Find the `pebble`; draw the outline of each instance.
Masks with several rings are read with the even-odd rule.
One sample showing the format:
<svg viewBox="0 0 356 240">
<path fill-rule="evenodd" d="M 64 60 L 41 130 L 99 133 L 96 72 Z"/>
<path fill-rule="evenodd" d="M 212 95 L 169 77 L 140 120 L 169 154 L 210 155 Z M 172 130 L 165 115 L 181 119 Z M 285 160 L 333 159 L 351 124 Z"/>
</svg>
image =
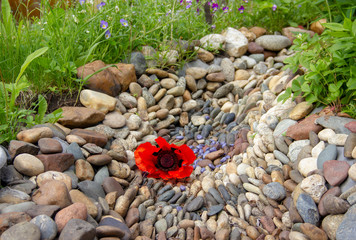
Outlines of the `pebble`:
<svg viewBox="0 0 356 240">
<path fill-rule="evenodd" d="M 283 186 L 278 182 L 271 182 L 273 183 L 269 183 L 263 187 L 263 194 L 264 194 L 269 198 L 273 199 L 274 200 L 281 200 L 285 198 L 286 196 L 286 192 Z"/>
<path fill-rule="evenodd" d="M 41 239 L 46 239 L 51 240 L 55 238 L 57 234 L 57 226 L 53 219 L 50 217 L 46 215 L 38 215 L 30 221 L 30 222 L 34 224 L 38 227 L 40 231 Z"/>
<path fill-rule="evenodd" d="M 318 223 L 320 218 L 318 210 L 316 205 L 313 200 L 309 195 L 302 193 L 298 197 L 296 205 L 298 212 L 304 221 L 304 222 L 309 223 L 315 225 Z"/>
</svg>

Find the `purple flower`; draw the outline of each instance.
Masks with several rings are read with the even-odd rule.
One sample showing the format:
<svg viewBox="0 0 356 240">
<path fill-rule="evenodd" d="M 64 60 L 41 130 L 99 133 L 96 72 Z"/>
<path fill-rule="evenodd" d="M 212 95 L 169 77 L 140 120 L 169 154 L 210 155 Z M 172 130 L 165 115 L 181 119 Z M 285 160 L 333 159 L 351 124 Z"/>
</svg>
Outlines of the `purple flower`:
<svg viewBox="0 0 356 240">
<path fill-rule="evenodd" d="M 216 3 L 213 3 L 211 7 L 212 7 L 214 13 L 219 7 L 220 6 Z"/>
<path fill-rule="evenodd" d="M 180 0 L 180 4 L 184 3 L 183 2 L 183 0 Z"/>
<path fill-rule="evenodd" d="M 171 10 L 169 10 L 166 14 L 167 17 L 171 12 Z"/>
<path fill-rule="evenodd" d="M 225 13 L 227 13 L 229 9 L 226 5 L 225 7 L 223 7 L 224 14 Z"/>
<path fill-rule="evenodd" d="M 216 28 L 216 25 L 212 25 L 211 28 L 214 29 Z"/>
<path fill-rule="evenodd" d="M 300 3 L 298 6 L 298 8 L 302 7 Z"/>
<path fill-rule="evenodd" d="M 198 15 L 200 13 L 200 9 L 198 8 L 196 10 Z"/>
<path fill-rule="evenodd" d="M 196 0 L 197 3 L 199 3 L 199 0 Z"/>
<path fill-rule="evenodd" d="M 103 29 L 107 29 L 108 25 L 109 24 L 105 21 L 103 19 L 100 23 L 100 27 Z"/>
<path fill-rule="evenodd" d="M 243 13 L 245 9 L 244 6 L 241 5 L 239 9 L 237 10 L 242 14 Z"/>
<path fill-rule="evenodd" d="M 105 33 L 105 38 L 107 39 L 111 37 L 111 33 L 108 29 Z"/>
<path fill-rule="evenodd" d="M 186 7 L 186 9 L 189 9 L 190 8 L 192 4 L 190 2 Z"/>
<path fill-rule="evenodd" d="M 104 5 L 105 7 L 106 3 L 104 2 L 102 2 L 100 3 L 96 6 L 99 11 Z"/>
<path fill-rule="evenodd" d="M 248 3 L 248 0 L 242 0 L 246 3 Z"/>
<path fill-rule="evenodd" d="M 186 189 L 187 188 L 183 185 L 181 185 L 180 188 L 181 191 L 185 191 Z"/>
<path fill-rule="evenodd" d="M 191 4 L 192 2 L 192 0 L 186 0 L 187 5 L 188 4 Z"/>
<path fill-rule="evenodd" d="M 277 5 L 275 3 L 272 7 L 272 9 L 274 12 L 277 8 Z"/>
<path fill-rule="evenodd" d="M 122 26 L 126 27 L 130 26 L 128 24 L 128 21 L 124 19 L 120 19 L 120 24 L 121 22 Z"/>
<path fill-rule="evenodd" d="M 197 140 L 201 140 L 203 137 L 203 136 L 199 134 L 196 136 Z"/>
<path fill-rule="evenodd" d="M 83 5 L 85 2 L 85 0 L 79 0 L 80 5 Z"/>
</svg>

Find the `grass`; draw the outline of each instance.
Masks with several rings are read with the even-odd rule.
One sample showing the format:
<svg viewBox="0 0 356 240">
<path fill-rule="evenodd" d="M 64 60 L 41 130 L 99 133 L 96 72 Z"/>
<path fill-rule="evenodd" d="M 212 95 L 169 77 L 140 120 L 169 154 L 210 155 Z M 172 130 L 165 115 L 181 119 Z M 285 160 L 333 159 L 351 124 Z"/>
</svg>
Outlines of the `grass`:
<svg viewBox="0 0 356 240">
<path fill-rule="evenodd" d="M 229 25 L 238 28 L 243 26 L 247 27 L 256 25 L 265 27 L 272 32 L 288 25 L 304 25 L 314 18 L 317 4 L 312 1 L 247 1 L 229 1 L 226 6 L 221 4 L 214 12 L 213 23 L 209 25 L 205 20 L 203 1 L 190 1 L 168 0 L 146 1 L 138 0 L 127 1 L 121 0 L 107 1 L 98 9 L 99 2 L 86 0 L 86 2 L 77 2 L 67 10 L 46 3 L 42 8 L 42 18 L 29 20 L 25 18 L 19 21 L 11 32 L 10 36 L 6 36 L 1 29 L 0 36 L 0 67 L 3 77 L 7 83 L 13 82 L 23 62 L 29 54 L 42 47 L 49 47 L 48 52 L 34 62 L 28 69 L 26 73 L 28 79 L 34 92 L 59 91 L 76 89 L 80 84 L 76 77 L 76 68 L 97 59 L 102 60 L 107 63 L 113 63 L 124 61 L 133 50 L 140 50 L 140 46 L 149 45 L 161 52 L 170 48 L 168 43 L 181 39 L 189 41 L 198 39 L 209 33 L 219 33 Z M 103 29 L 99 26 L 101 21 L 106 21 L 108 25 L 107 29 Z M 238 11 L 242 4 L 246 10 L 242 13 Z M 127 20 L 127 27 L 121 24 L 122 19 Z M 271 10 L 274 4 L 278 7 L 276 11 Z M 107 30 L 112 34 L 106 39 Z M 298 3 L 301 7 L 296 7 Z"/>
</svg>

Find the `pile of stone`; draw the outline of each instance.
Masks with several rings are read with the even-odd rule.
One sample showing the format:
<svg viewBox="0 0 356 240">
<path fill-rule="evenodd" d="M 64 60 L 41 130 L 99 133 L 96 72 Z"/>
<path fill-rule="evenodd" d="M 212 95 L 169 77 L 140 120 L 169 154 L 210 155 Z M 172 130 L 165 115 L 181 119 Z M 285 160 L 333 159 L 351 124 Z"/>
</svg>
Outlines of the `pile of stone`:
<svg viewBox="0 0 356 240">
<path fill-rule="evenodd" d="M 157 54 L 149 46 L 131 55 L 131 64 L 120 63 L 89 78 L 87 88 L 80 93 L 80 101 L 85 107 L 63 107 L 63 116 L 57 124 L 45 124 L 21 131 L 7 148 L 0 148 L 1 183 L 3 187 L 0 191 L 0 229 L 1 239 L 168 239 L 292 239 L 352 239 L 356 232 L 354 225 L 356 218 L 356 121 L 344 115 L 334 115 L 330 109 L 315 108 L 299 97 L 282 102 L 276 100 L 298 75 L 282 69 L 284 59 L 294 53 L 287 49 L 294 39 L 291 33 L 300 29 L 284 29 L 284 35 L 265 35 L 264 28 L 240 29 L 229 28 L 221 34 L 211 34 L 204 37 L 192 47 L 197 53 L 197 59 L 184 65 L 179 71 L 152 68 L 155 60 L 144 60 Z M 173 143 L 188 145 L 197 156 L 191 176 L 183 181 L 146 178 L 135 165 L 134 152 L 138 145 L 145 142 L 154 142 L 158 135 Z M 78 77 L 84 77 L 106 66 L 101 60 L 78 68 Z M 175 64 L 183 48 L 177 48 L 161 54 L 170 63 Z M 224 56 L 213 55 L 220 50 L 224 50 Z"/>
</svg>

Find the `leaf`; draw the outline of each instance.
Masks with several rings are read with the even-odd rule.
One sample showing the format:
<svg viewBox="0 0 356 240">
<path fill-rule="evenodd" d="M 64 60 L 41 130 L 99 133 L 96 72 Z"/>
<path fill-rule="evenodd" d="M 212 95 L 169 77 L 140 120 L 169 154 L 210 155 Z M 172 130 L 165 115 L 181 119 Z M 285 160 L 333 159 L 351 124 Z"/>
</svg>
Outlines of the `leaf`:
<svg viewBox="0 0 356 240">
<path fill-rule="evenodd" d="M 44 47 L 44 48 L 39 49 L 32 53 L 28 56 L 27 57 L 25 61 L 21 67 L 20 72 L 17 77 L 15 83 L 17 83 L 22 76 L 24 72 L 30 63 L 35 59 L 42 55 L 49 49 L 48 47 Z"/>
<path fill-rule="evenodd" d="M 342 24 L 338 23 L 323 23 L 325 24 L 321 24 L 325 27 L 334 31 L 345 31 L 348 30 L 344 28 Z"/>
<path fill-rule="evenodd" d="M 38 98 L 38 109 L 37 114 L 35 118 L 36 123 L 39 124 L 43 123 L 44 117 L 48 107 L 46 99 L 41 95 L 39 95 Z"/>
<path fill-rule="evenodd" d="M 355 36 L 356 38 L 356 18 L 353 22 L 352 27 L 352 32 L 353 36 Z"/>
<path fill-rule="evenodd" d="M 350 78 L 347 83 L 346 85 L 347 85 L 348 90 L 356 90 L 356 77 L 354 78 Z"/>
<path fill-rule="evenodd" d="M 4 31 L 5 29 L 5 33 L 8 38 L 10 38 L 15 28 L 14 24 L 12 20 L 11 8 L 8 0 L 4 0 L 2 1 L 1 2 L 1 8 L 3 24 L 2 27 Z"/>
</svg>

